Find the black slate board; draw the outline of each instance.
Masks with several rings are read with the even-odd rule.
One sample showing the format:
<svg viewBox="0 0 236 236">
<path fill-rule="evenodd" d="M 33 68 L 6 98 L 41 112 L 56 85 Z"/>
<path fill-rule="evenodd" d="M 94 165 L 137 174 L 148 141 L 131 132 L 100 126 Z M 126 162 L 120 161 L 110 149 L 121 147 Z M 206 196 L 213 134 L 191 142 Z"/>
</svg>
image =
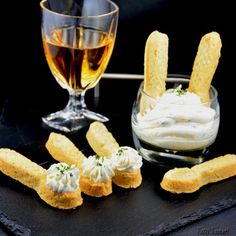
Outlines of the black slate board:
<svg viewBox="0 0 236 236">
<path fill-rule="evenodd" d="M 113 194 L 105 198 L 91 198 L 83 195 L 84 201 L 83 205 L 74 210 L 65 211 L 54 209 L 45 204 L 37 195 L 34 191 L 27 188 L 5 176 L 0 175 L 0 201 L 1 211 L 5 213 L 9 218 L 13 219 L 19 224 L 30 229 L 33 235 L 79 235 L 110 235 L 134 235 L 141 234 L 155 230 L 163 233 L 168 232 L 167 228 L 171 229 L 174 221 L 178 227 L 188 223 L 180 219 L 186 219 L 191 222 L 193 218 L 185 218 L 190 215 L 197 218 L 206 217 L 211 209 L 216 210 L 222 210 L 227 207 L 227 201 L 229 205 L 236 202 L 236 179 L 233 178 L 203 187 L 201 190 L 193 194 L 185 195 L 174 195 L 167 193 L 160 189 L 159 184 L 159 170 L 145 163 L 142 170 L 143 176 L 143 183 L 140 188 L 133 190 L 124 190 L 114 186 L 113 190 Z"/>
<path fill-rule="evenodd" d="M 137 190 L 125 190 L 114 186 L 112 195 L 104 198 L 93 198 L 83 195 L 84 201 L 83 205 L 74 210 L 63 211 L 50 207 L 40 199 L 37 193 L 4 175 L 0 173 L 0 210 L 10 219 L 19 225 L 31 230 L 32 235 L 102 235 L 127 236 L 157 233 L 165 233 L 181 226 L 207 216 L 232 206 L 236 198 L 236 177 L 205 186 L 195 193 L 189 194 L 173 195 L 162 190 L 159 184 L 166 170 L 145 162 L 142 168 L 143 182 Z M 43 113 L 36 109 L 28 113 L 27 109 L 21 112 L 22 107 L 11 108 L 7 115 L 7 119 L 2 119 L 0 130 L 0 147 L 10 147 L 15 149 L 46 168 L 54 161 L 47 152 L 44 145 L 51 130 L 43 128 L 40 118 Z M 123 81 L 106 81 L 101 83 L 102 90 L 107 92 L 101 93 L 99 104 L 92 107 L 92 101 L 88 101 L 89 107 L 111 118 L 107 125 L 121 145 L 128 145 L 133 146 L 130 124 L 130 113 L 137 89 L 141 81 L 126 81 L 126 86 L 123 90 L 122 96 L 119 96 L 119 89 L 123 88 Z M 211 153 L 214 157 L 235 150 L 235 146 L 226 141 L 231 138 L 219 135 Z M 91 151 L 84 137 L 86 129 L 68 136 L 85 154 L 89 155 Z M 114 98 L 112 106 L 107 98 Z M 110 90 L 113 85 L 117 90 Z M 2 232 L 7 232 L 1 225 Z M 226 120 L 222 119 L 223 125 Z M 215 212 L 210 211 L 215 208 Z"/>
</svg>

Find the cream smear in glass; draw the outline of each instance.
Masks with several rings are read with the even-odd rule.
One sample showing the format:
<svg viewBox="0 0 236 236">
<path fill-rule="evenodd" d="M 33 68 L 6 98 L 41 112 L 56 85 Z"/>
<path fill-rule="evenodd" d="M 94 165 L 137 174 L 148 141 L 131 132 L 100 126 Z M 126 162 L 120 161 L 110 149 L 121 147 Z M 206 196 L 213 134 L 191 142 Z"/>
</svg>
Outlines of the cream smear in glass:
<svg viewBox="0 0 236 236">
<path fill-rule="evenodd" d="M 139 112 L 137 115 L 137 120 L 136 124 L 133 124 L 133 128 L 137 136 L 144 141 L 152 145 L 167 149 L 180 150 L 194 150 L 201 149 L 213 143 L 216 137 L 219 125 L 219 117 L 216 117 L 216 111 L 209 106 L 209 104 L 203 104 L 199 96 L 195 94 L 182 89 L 181 85 L 174 89 L 168 89 L 162 96 L 157 99 L 153 108 L 142 116 Z"/>
</svg>

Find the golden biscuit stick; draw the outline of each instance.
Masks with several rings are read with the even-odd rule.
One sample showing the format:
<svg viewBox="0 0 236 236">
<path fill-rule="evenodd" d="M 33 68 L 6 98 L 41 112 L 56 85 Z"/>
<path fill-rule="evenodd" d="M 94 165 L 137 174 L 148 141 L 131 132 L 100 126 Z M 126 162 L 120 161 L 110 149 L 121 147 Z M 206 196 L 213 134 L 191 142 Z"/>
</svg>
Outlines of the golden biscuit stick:
<svg viewBox="0 0 236 236">
<path fill-rule="evenodd" d="M 46 182 L 47 174 L 46 170 L 40 166 L 19 153 L 13 150 L 5 148 L 0 148 L 0 171 L 6 175 L 12 178 L 33 189 L 37 192 L 41 199 L 51 206 L 61 209 L 71 209 L 76 207 L 82 204 L 83 200 L 81 196 L 81 191 L 79 187 L 77 188 L 75 192 L 58 193 L 50 189 Z"/>
<path fill-rule="evenodd" d="M 222 45 L 221 41 L 220 36 L 217 32 L 212 32 L 203 36 L 200 42 L 195 60 L 194 62 L 191 76 L 188 90 L 191 92 L 195 93 L 201 97 L 202 102 L 206 103 L 209 102 L 209 92 L 210 86 L 218 64 L 220 56 L 220 52 Z"/>
<path fill-rule="evenodd" d="M 168 171 L 165 174 L 160 185 L 164 190 L 174 193 L 191 193 L 196 191 L 203 186 L 207 184 L 217 182 L 228 178 L 236 175 L 236 154 L 226 154 L 226 155 L 218 157 L 200 164 L 196 165 L 191 168 L 175 168 Z"/>
<path fill-rule="evenodd" d="M 164 34 L 157 31 L 153 31 L 149 36 L 146 42 L 145 48 L 144 63 L 144 86 L 143 91 L 148 95 L 155 98 L 162 95 L 165 91 L 165 82 L 167 78 L 168 58 L 168 35 Z M 140 106 L 141 106 L 140 111 L 143 115 L 145 111 L 149 109 L 151 105 L 149 99 L 143 97 Z"/>
<path fill-rule="evenodd" d="M 82 163 L 86 158 L 82 152 L 65 136 L 61 134 L 52 132 L 49 136 L 48 140 L 45 145 L 48 151 L 54 159 L 60 162 L 65 162 L 70 165 L 74 164 L 81 172 L 82 170 L 81 165 Z"/>
<path fill-rule="evenodd" d="M 96 121 L 92 123 L 91 122 L 89 129 L 86 134 L 86 138 L 93 151 L 100 156 L 104 156 L 110 158 L 114 152 L 115 151 L 119 148 L 119 145 L 113 136 L 108 130 L 104 124 L 100 122 Z"/>
<path fill-rule="evenodd" d="M 13 150 L 4 148 L 0 148 L 0 171 L 14 179 L 17 180 L 28 187 L 33 189 L 39 186 L 39 183 L 41 180 L 46 174 L 46 170 L 42 167 L 28 159 L 22 155 Z"/>
</svg>

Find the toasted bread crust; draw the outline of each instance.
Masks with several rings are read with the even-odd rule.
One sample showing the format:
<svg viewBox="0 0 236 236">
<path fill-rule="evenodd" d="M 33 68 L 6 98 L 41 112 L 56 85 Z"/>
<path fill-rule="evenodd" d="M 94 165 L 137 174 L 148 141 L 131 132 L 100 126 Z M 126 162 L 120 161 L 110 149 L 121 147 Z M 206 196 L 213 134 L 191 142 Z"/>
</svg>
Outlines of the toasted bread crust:
<svg viewBox="0 0 236 236">
<path fill-rule="evenodd" d="M 162 181 L 160 185 L 164 189 L 173 193 L 189 193 L 193 192 L 197 190 L 204 185 L 222 180 L 236 175 L 236 154 L 226 154 L 228 155 L 221 156 L 197 165 L 191 168 L 176 168 L 168 171 L 164 176 Z"/>
</svg>

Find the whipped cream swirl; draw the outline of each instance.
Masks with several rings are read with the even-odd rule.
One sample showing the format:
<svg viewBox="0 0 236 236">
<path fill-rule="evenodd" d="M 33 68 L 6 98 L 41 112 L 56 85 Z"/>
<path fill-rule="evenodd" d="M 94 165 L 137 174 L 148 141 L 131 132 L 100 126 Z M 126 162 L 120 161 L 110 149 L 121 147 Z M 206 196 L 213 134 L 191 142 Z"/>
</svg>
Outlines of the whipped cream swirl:
<svg viewBox="0 0 236 236">
<path fill-rule="evenodd" d="M 85 160 L 83 161 L 82 166 L 83 171 L 82 174 L 84 176 L 90 178 L 90 180 L 96 183 L 99 182 L 105 182 L 112 178 L 115 174 L 112 165 L 111 160 L 106 158 L 106 157 L 95 155 L 91 156 L 90 156 Z"/>
<path fill-rule="evenodd" d="M 119 171 L 132 172 L 137 171 L 142 165 L 142 158 L 135 149 L 132 148 L 127 146 L 123 146 L 118 149 L 117 150 L 112 156 L 112 160 L 114 168 Z"/>
<path fill-rule="evenodd" d="M 57 163 L 59 164 L 54 164 L 50 166 L 50 167 L 47 171 L 47 177 L 46 182 L 47 180 L 47 185 L 54 191 L 59 193 L 74 192 L 78 188 L 79 184 L 79 170 L 74 166 L 76 165 L 71 165 L 71 166 L 65 163 Z"/>
<path fill-rule="evenodd" d="M 202 148 L 208 146 L 215 140 L 219 125 L 219 116 L 214 109 L 208 106 L 210 104 L 203 104 L 199 96 L 182 89 L 180 86 L 175 89 L 169 89 L 160 97 L 156 100 L 156 104 L 152 110 L 148 112 L 143 116 L 140 114 L 137 115 L 137 122 L 132 123 L 136 135 L 146 142 L 156 146 L 169 149 L 184 150 L 193 150 Z"/>
</svg>

